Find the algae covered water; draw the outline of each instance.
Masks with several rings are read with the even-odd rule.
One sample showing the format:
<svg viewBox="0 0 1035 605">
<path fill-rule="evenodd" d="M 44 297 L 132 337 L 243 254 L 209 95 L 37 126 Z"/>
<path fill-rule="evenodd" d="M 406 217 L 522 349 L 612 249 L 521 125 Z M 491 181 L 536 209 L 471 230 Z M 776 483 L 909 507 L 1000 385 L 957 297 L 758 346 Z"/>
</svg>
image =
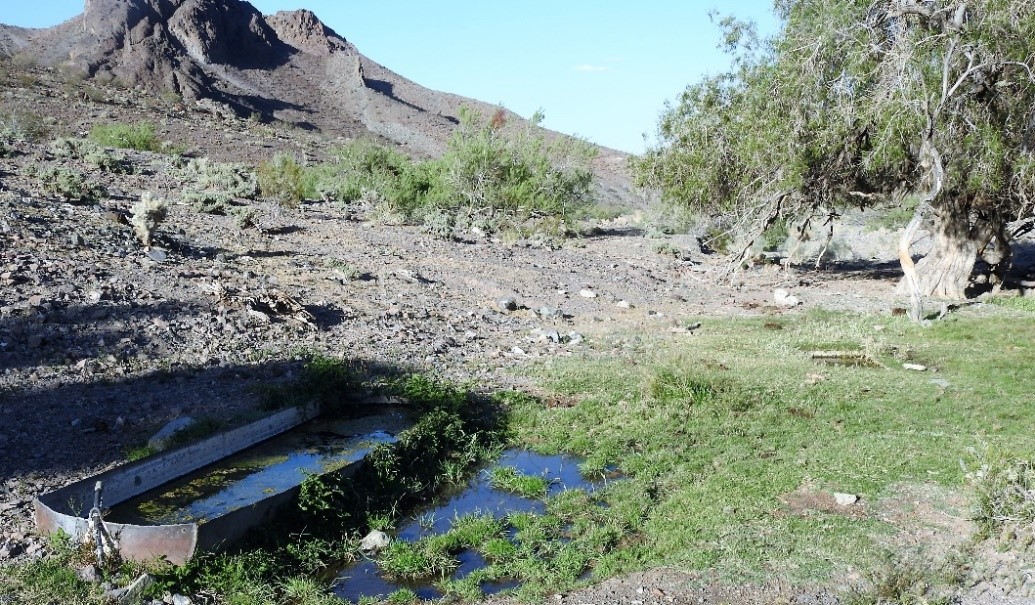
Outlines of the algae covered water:
<svg viewBox="0 0 1035 605">
<path fill-rule="evenodd" d="M 296 487 L 310 474 L 320 474 L 336 470 L 361 460 L 378 444 L 395 442 L 397 434 L 411 425 L 403 413 L 396 411 L 384 411 L 373 415 L 349 419 L 312 421 L 282 435 L 116 506 L 106 517 L 107 521 L 139 525 L 201 523 Z"/>
</svg>

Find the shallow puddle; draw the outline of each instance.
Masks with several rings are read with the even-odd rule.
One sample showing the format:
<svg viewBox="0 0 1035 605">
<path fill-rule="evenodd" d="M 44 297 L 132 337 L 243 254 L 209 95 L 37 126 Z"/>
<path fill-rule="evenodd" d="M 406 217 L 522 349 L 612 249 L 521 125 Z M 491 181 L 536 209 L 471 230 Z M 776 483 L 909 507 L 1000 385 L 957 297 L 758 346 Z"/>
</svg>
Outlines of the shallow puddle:
<svg viewBox="0 0 1035 605">
<path fill-rule="evenodd" d="M 490 483 L 489 467 L 479 471 L 462 490 L 446 495 L 443 502 L 415 512 L 409 522 L 403 524 L 394 531 L 393 539 L 413 542 L 422 538 L 447 532 L 456 518 L 477 514 L 502 518 L 513 513 L 528 512 L 542 514 L 546 509 L 544 500 L 527 498 L 493 488 Z M 547 496 L 571 489 L 582 489 L 590 491 L 603 484 L 604 476 L 598 481 L 591 481 L 580 474 L 578 460 L 567 456 L 545 456 L 522 450 L 507 450 L 492 467 L 512 467 L 525 475 L 545 477 L 549 482 Z M 336 595 L 354 602 L 363 597 L 387 596 L 398 589 L 411 589 L 422 599 L 438 598 L 444 595 L 435 586 L 435 580 L 397 582 L 380 575 L 376 562 L 372 560 L 363 560 L 346 568 L 335 581 L 333 590 Z M 459 565 L 450 578 L 461 579 L 488 564 L 480 554 L 473 550 L 464 550 L 456 556 Z M 492 594 L 517 587 L 517 581 L 507 580 L 480 584 L 484 594 Z"/>
<path fill-rule="evenodd" d="M 106 517 L 107 521 L 139 525 L 176 524 L 206 521 L 296 487 L 310 474 L 326 473 L 360 460 L 376 445 L 395 441 L 395 434 L 407 428 L 410 424 L 401 412 L 385 412 L 380 414 L 350 419 L 313 421 L 282 435 L 114 507 Z"/>
</svg>

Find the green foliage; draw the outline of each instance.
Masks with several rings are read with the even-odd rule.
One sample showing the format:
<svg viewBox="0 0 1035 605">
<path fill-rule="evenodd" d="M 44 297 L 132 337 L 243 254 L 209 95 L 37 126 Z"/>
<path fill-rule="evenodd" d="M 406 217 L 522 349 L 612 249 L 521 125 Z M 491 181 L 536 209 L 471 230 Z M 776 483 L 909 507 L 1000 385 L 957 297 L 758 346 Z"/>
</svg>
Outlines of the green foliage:
<svg viewBox="0 0 1035 605">
<path fill-rule="evenodd" d="M 324 414 L 337 414 L 349 408 L 352 394 L 359 383 L 358 375 L 344 360 L 321 355 L 310 355 L 298 378 L 290 383 L 265 390 L 263 405 L 264 409 L 277 409 L 294 406 L 318 405 Z"/>
<path fill-rule="evenodd" d="M 94 165 L 100 170 L 114 174 L 121 174 L 126 175 L 135 173 L 135 166 L 130 160 L 121 155 L 102 148 L 95 148 L 88 151 L 84 159 L 89 163 Z"/>
<path fill-rule="evenodd" d="M 103 146 L 108 147 L 131 149 L 142 151 L 159 152 L 164 151 L 165 147 L 156 135 L 154 125 L 148 122 L 139 122 L 131 125 L 119 123 L 105 124 L 97 124 L 92 127 L 89 137 L 95 142 Z"/>
<path fill-rule="evenodd" d="M 493 211 L 520 217 L 542 214 L 570 220 L 592 203 L 592 172 L 588 164 L 595 154 L 595 149 L 583 142 L 562 138 L 551 140 L 538 128 L 544 114 L 538 113 L 532 117 L 527 126 L 514 130 L 507 127 L 505 115 L 500 109 L 494 116 L 486 117 L 462 107 L 460 125 L 450 141 L 447 152 L 439 163 L 442 178 L 450 194 L 444 198 L 445 203 Z"/>
<path fill-rule="evenodd" d="M 45 194 L 52 195 L 70 202 L 94 202 L 106 195 L 105 187 L 90 181 L 79 172 L 71 169 L 59 167 L 49 167 L 37 172 L 37 183 Z"/>
<path fill-rule="evenodd" d="M 259 190 L 263 196 L 273 199 L 285 207 L 296 208 L 305 197 L 304 169 L 293 155 L 283 153 L 279 153 L 272 160 L 262 162 L 257 168 L 256 173 Z"/>
<path fill-rule="evenodd" d="M 640 184 L 660 189 L 665 200 L 705 214 L 728 213 L 735 218 L 734 233 L 749 242 L 781 220 L 800 223 L 823 218 L 850 206 L 895 206 L 910 194 L 923 195 L 934 208 L 937 223 L 960 239 L 975 239 L 979 249 L 1005 223 L 1029 214 L 1028 201 L 1035 192 L 1035 154 L 1029 142 L 1030 109 L 1035 103 L 1035 89 L 1029 80 L 1033 62 L 1029 40 L 1035 32 L 1035 16 L 1023 0 L 959 5 L 959 25 L 954 6 L 905 11 L 892 2 L 877 6 L 852 0 L 777 2 L 782 28 L 771 40 L 760 40 L 752 26 L 728 18 L 721 22 L 734 69 L 691 85 L 661 117 L 657 145 L 634 164 Z M 946 242 L 948 252 L 958 242 Z"/>
<path fill-rule="evenodd" d="M 382 216 L 423 225 L 430 234 L 449 239 L 456 229 L 475 228 L 485 232 L 497 231 L 512 223 L 534 222 L 537 228 L 561 233 L 572 220 L 583 215 L 593 202 L 591 161 L 596 151 L 591 145 L 564 137 L 549 137 L 538 127 L 543 115 L 537 114 L 526 127 L 508 128 L 503 110 L 488 119 L 467 108 L 461 111 L 461 123 L 449 143 L 446 154 L 437 160 L 415 162 L 398 152 L 368 140 L 352 141 L 335 151 L 333 162 L 303 169 L 297 166 L 267 167 L 275 190 L 282 191 L 281 182 L 290 182 L 291 197 L 345 202 L 364 201 L 375 204 Z M 563 228 L 554 227 L 545 219 L 557 220 Z"/>
<path fill-rule="evenodd" d="M 490 472 L 490 483 L 494 488 L 510 492 L 527 498 L 541 498 L 546 494 L 549 486 L 549 481 L 541 476 L 532 476 L 523 474 L 513 467 L 495 467 Z"/>
<path fill-rule="evenodd" d="M 201 212 L 220 214 L 235 214 L 233 203 L 234 199 L 253 199 L 258 195 L 259 189 L 256 174 L 244 165 L 213 162 L 207 158 L 191 159 L 182 170 L 182 178 L 186 182 L 182 199 Z"/>
</svg>

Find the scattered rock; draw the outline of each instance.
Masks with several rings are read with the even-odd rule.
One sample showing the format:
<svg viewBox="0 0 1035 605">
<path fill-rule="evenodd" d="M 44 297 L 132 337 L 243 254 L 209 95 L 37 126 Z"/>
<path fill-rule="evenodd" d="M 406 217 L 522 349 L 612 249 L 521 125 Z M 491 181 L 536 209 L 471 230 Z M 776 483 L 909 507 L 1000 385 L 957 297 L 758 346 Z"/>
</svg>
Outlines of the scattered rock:
<svg viewBox="0 0 1035 605">
<path fill-rule="evenodd" d="M 359 547 L 362 552 L 368 554 L 374 554 L 388 547 L 391 542 L 391 538 L 385 532 L 378 530 L 373 530 L 364 537 L 361 541 Z"/>
<path fill-rule="evenodd" d="M 773 300 L 777 305 L 785 307 L 793 307 L 801 304 L 801 301 L 797 297 L 790 294 L 787 290 L 781 288 L 775 290 L 773 294 Z"/>
<path fill-rule="evenodd" d="M 502 298 L 497 301 L 497 308 L 502 312 L 512 312 L 518 309 L 517 301 L 512 298 Z"/>
<path fill-rule="evenodd" d="M 193 605 L 193 601 L 189 597 L 182 595 L 177 594 L 172 596 L 172 605 Z"/>
<path fill-rule="evenodd" d="M 167 446 L 171 438 L 177 433 L 197 423 L 193 418 L 186 416 L 175 419 L 168 423 L 152 437 L 148 440 L 148 446 L 156 451 L 164 450 Z"/>
<path fill-rule="evenodd" d="M 561 309 L 554 308 L 547 306 L 543 306 L 537 311 L 538 315 L 542 318 L 559 318 L 563 316 Z"/>
<path fill-rule="evenodd" d="M 920 364 L 908 363 L 903 363 L 902 368 L 906 370 L 922 372 L 928 369 L 926 366 Z"/>
<path fill-rule="evenodd" d="M 633 305 L 629 302 L 625 300 L 621 300 L 616 303 L 616 307 L 624 309 L 629 309 L 633 307 Z"/>
<path fill-rule="evenodd" d="M 579 293 L 580 297 L 591 299 L 597 298 L 597 294 L 593 290 L 587 289 L 582 289 Z"/>
<path fill-rule="evenodd" d="M 845 507 L 853 505 L 857 503 L 860 499 L 858 495 L 845 493 L 834 493 L 833 495 L 837 504 L 840 506 Z"/>
<path fill-rule="evenodd" d="M 167 260 L 168 256 L 166 252 L 160 249 L 152 249 L 146 254 L 152 261 L 159 262 L 164 262 Z"/>
</svg>

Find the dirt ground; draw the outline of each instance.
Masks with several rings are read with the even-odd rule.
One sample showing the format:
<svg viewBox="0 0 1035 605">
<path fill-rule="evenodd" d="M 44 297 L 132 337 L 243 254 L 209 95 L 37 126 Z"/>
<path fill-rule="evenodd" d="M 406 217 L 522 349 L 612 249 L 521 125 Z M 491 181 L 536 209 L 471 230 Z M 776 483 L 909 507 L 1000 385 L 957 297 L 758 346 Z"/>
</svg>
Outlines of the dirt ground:
<svg viewBox="0 0 1035 605">
<path fill-rule="evenodd" d="M 292 377 L 306 353 L 317 352 L 359 361 L 377 373 L 414 368 L 486 386 L 524 386 L 523 369 L 545 359 L 581 353 L 621 354 L 628 335 L 643 332 L 687 333 L 687 325 L 713 317 L 797 314 L 825 308 L 887 315 L 905 304 L 894 292 L 899 273 L 891 248 L 872 244 L 888 233 L 865 236 L 873 249 L 849 245 L 839 261 L 789 266 L 762 261 L 741 271 L 735 283 L 723 279 L 725 260 L 702 252 L 693 236 L 655 236 L 643 212 L 632 208 L 622 216 L 586 226 L 586 234 L 557 245 L 539 240 L 508 241 L 470 232 L 454 242 L 432 237 L 415 227 L 384 225 L 368 207 L 310 202 L 295 210 L 256 202 L 258 228 L 240 228 L 232 217 L 204 214 L 176 200 L 185 183 L 168 156 L 132 152 L 138 174 L 114 176 L 74 165 L 105 184 L 110 194 L 96 204 L 72 204 L 43 196 L 29 167 L 54 162 L 46 147 L 55 136 L 85 134 L 92 122 L 154 120 L 163 138 L 188 145 L 194 155 L 255 164 L 278 150 L 296 150 L 317 158 L 327 143 L 318 134 L 222 118 L 159 103 L 139 92 L 123 91 L 121 101 L 84 101 L 45 76 L 30 86 L 3 90 L 4 108 L 30 110 L 49 117 L 45 140 L 17 144 L 14 157 L 0 159 L 0 549 L 7 559 L 41 555 L 45 546 L 31 531 L 31 497 L 117 464 L 165 423 L 183 415 L 232 417 L 253 410 L 258 400 L 251 387 Z M 824 587 L 811 591 L 780 585 L 725 587 L 663 568 L 609 581 L 593 588 L 554 598 L 556 603 L 833 603 L 836 597 Z M 174 202 L 151 247 L 140 244 L 127 223 L 128 210 L 145 190 Z M 994 586 L 965 602 L 1000 602 Z M 779 303 L 773 294 L 784 289 L 801 304 Z M 302 309 L 275 310 L 270 301 L 297 303 Z"/>
</svg>

